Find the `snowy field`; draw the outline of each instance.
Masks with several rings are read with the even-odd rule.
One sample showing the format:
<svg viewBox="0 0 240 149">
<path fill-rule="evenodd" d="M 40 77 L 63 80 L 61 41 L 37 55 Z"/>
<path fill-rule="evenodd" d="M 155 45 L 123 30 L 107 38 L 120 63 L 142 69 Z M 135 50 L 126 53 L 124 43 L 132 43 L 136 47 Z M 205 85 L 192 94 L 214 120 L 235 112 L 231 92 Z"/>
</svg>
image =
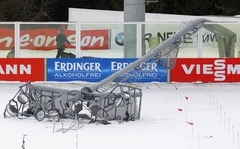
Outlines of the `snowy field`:
<svg viewBox="0 0 240 149">
<path fill-rule="evenodd" d="M 239 141 L 240 121 L 239 117 L 240 109 L 240 101 L 239 96 L 240 84 L 201 84 L 171 83 L 170 84 L 162 83 L 142 84 L 143 96 L 141 116 L 140 120 L 133 121 L 122 123 L 112 121 L 110 125 L 94 124 L 79 123 L 77 130 L 70 130 L 65 133 L 55 131 L 63 127 L 68 127 L 72 122 L 72 120 L 61 120 L 55 124 L 46 120 L 39 122 L 34 118 L 23 119 L 13 118 L 4 119 L 3 114 L 0 117 L 0 132 L 1 148 L 12 149 L 21 149 L 21 147 L 24 135 L 25 145 L 25 149 L 96 149 L 121 149 L 125 148 L 144 149 L 232 149 L 239 149 Z M 1 112 L 3 113 L 6 105 L 18 90 L 20 83 L 11 83 L 1 82 L 0 93 L 1 94 L 0 107 Z M 71 85 L 71 83 L 55 83 L 49 85 L 61 88 L 69 88 L 78 89 L 82 85 Z"/>
</svg>

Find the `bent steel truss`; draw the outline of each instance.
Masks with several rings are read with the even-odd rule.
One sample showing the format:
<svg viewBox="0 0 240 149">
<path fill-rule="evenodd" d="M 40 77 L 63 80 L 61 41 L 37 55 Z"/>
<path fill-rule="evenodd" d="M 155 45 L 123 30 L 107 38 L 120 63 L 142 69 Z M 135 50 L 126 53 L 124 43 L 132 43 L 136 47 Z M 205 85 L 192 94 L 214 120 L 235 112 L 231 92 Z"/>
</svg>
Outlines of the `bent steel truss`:
<svg viewBox="0 0 240 149">
<path fill-rule="evenodd" d="M 58 120 L 61 118 L 86 118 L 90 119 L 90 122 L 100 121 L 101 123 L 108 124 L 106 121 L 102 121 L 102 117 L 106 120 L 113 120 L 126 121 L 138 119 L 140 118 L 142 95 L 142 90 L 132 85 L 124 84 L 121 76 L 128 72 L 133 70 L 137 73 L 143 70 L 146 66 L 142 64 L 153 58 L 159 64 L 168 69 L 172 69 L 175 65 L 180 43 L 181 44 L 185 38 L 188 38 L 198 31 L 206 19 L 198 19 L 190 22 L 182 29 L 151 51 L 131 64 L 108 77 L 91 87 L 84 87 L 80 90 L 65 90 L 31 84 L 30 82 L 20 87 L 19 90 L 9 102 L 6 107 L 4 113 L 4 118 L 13 117 L 19 117 L 24 116 L 28 117 L 32 115 L 39 121 L 43 120 L 45 116 L 51 119 Z M 88 111 L 91 116 L 82 115 L 82 111 Z"/>
<path fill-rule="evenodd" d="M 207 19 L 197 19 L 190 22 L 183 28 L 179 31 L 175 33 L 172 37 L 168 39 L 158 46 L 151 51 L 147 54 L 140 58 L 130 65 L 106 78 L 95 85 L 96 86 L 91 87 L 91 91 L 95 91 L 102 87 L 108 83 L 113 81 L 119 78 L 124 74 L 129 71 L 133 69 L 139 69 L 141 65 L 142 64 L 152 58 L 162 59 L 167 61 L 170 60 L 170 63 L 162 63 L 164 67 L 172 69 L 174 67 L 177 54 L 179 49 L 179 45 L 184 41 L 184 38 L 189 37 L 196 33 L 206 20 Z"/>
</svg>

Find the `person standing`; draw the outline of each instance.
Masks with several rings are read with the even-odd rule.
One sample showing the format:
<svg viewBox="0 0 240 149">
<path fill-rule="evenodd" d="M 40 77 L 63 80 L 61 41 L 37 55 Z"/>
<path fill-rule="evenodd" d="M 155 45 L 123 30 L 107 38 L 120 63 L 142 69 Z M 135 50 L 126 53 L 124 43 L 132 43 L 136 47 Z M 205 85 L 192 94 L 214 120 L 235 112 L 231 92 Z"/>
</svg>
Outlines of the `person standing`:
<svg viewBox="0 0 240 149">
<path fill-rule="evenodd" d="M 67 38 L 66 37 L 64 33 L 65 27 L 65 25 L 61 25 L 59 29 L 58 35 L 56 36 L 57 48 L 58 51 L 57 52 L 56 58 L 58 58 L 62 57 L 62 56 L 64 53 L 65 47 L 64 43 L 66 42 L 70 45 L 71 45 Z"/>
<path fill-rule="evenodd" d="M 12 47 L 10 52 L 7 54 L 7 58 L 15 58 L 15 47 Z"/>
</svg>

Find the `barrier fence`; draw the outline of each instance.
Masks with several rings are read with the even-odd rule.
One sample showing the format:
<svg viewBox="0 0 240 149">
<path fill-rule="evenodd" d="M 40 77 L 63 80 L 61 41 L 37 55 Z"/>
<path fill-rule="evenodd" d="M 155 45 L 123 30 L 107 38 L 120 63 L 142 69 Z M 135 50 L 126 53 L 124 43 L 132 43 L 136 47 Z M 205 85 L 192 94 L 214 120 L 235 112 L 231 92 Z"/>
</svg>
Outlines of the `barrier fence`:
<svg viewBox="0 0 240 149">
<path fill-rule="evenodd" d="M 85 57 L 108 58 L 140 58 L 161 43 L 175 34 L 179 30 L 185 26 L 188 22 L 170 23 L 150 23 L 142 22 L 108 23 L 70 23 L 64 22 L 62 23 L 52 22 L 0 22 L 0 58 L 12 57 L 17 58 L 55 58 L 57 54 L 57 43 L 56 39 L 61 30 L 69 42 L 64 42 L 66 57 L 70 53 L 77 58 Z M 239 57 L 240 47 L 239 49 L 240 23 L 228 22 L 206 22 L 200 29 L 195 36 L 182 38 L 183 42 L 179 49 L 178 58 L 226 58 L 224 57 L 234 58 Z M 127 28 L 131 26 L 130 35 L 132 31 L 133 36 L 129 37 L 126 34 L 124 37 L 124 28 Z"/>
<path fill-rule="evenodd" d="M 12 58 L 7 60 L 5 59 L 0 59 L 0 81 L 19 81 L 23 82 L 32 81 L 57 81 L 66 82 L 73 81 L 96 82 L 100 81 L 106 77 L 119 70 L 127 66 L 136 60 L 136 58 L 130 58 L 126 59 L 116 58 L 111 59 L 105 58 L 89 58 L 67 59 L 60 59 L 50 58 L 46 59 L 42 58 Z M 240 58 L 177 58 L 176 64 L 174 68 L 169 71 L 162 67 L 157 63 L 145 64 L 144 69 L 138 73 L 134 74 L 133 73 L 133 77 L 129 78 L 129 82 L 197 82 L 201 82 L 205 83 L 210 82 L 240 82 Z M 131 72 L 124 74 L 125 77 L 132 75 Z"/>
</svg>

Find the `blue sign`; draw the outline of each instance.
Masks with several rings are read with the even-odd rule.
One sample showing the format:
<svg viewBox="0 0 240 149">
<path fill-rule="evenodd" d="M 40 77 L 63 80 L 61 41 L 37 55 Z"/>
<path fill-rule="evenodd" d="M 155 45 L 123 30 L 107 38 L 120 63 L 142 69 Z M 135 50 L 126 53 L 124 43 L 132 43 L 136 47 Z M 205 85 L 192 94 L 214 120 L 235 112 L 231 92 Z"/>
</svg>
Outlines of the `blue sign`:
<svg viewBox="0 0 240 149">
<path fill-rule="evenodd" d="M 48 58 L 47 61 L 47 81 L 79 81 L 94 82 L 98 82 L 109 76 L 117 71 L 122 69 L 137 60 L 136 58 L 110 58 L 112 59 L 104 58 L 78 58 L 68 59 L 60 58 L 62 59 Z M 131 71 L 126 73 L 119 78 L 113 81 L 124 82 L 155 82 L 153 81 L 162 82 L 167 82 L 167 70 L 159 65 L 156 60 L 156 62 L 148 61 L 141 65 L 137 68 Z"/>
</svg>

